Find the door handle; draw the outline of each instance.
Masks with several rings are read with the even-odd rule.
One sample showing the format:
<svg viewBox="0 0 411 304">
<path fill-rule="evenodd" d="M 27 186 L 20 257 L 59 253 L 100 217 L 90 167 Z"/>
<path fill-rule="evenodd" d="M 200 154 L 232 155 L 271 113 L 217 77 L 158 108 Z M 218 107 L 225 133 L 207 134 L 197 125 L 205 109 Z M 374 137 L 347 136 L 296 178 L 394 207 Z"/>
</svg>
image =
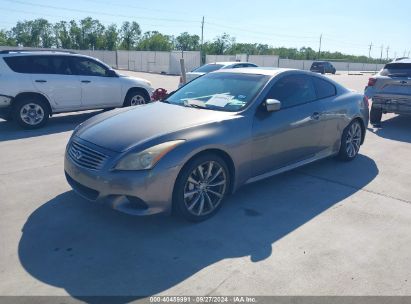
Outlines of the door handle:
<svg viewBox="0 0 411 304">
<path fill-rule="evenodd" d="M 313 120 L 319 120 L 321 116 L 321 113 L 317 112 L 316 112 L 312 114 L 311 117 Z"/>
<path fill-rule="evenodd" d="M 35 80 L 35 82 L 40 83 L 45 83 L 48 81 L 44 80 Z"/>
<path fill-rule="evenodd" d="M 399 83 L 403 84 L 407 84 L 407 81 L 402 81 Z"/>
<path fill-rule="evenodd" d="M 90 83 L 92 81 L 88 80 L 83 80 L 80 82 L 85 83 Z"/>
</svg>

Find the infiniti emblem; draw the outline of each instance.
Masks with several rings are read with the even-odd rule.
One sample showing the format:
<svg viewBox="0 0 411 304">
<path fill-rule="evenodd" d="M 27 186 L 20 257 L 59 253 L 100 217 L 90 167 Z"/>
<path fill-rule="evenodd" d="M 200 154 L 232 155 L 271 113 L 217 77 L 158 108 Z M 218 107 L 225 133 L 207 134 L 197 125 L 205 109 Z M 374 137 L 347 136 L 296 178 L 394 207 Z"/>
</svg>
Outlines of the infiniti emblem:
<svg viewBox="0 0 411 304">
<path fill-rule="evenodd" d="M 75 152 L 74 150 L 74 155 L 77 160 L 80 160 L 81 159 L 83 155 L 82 155 L 81 151 L 77 150 Z"/>
</svg>

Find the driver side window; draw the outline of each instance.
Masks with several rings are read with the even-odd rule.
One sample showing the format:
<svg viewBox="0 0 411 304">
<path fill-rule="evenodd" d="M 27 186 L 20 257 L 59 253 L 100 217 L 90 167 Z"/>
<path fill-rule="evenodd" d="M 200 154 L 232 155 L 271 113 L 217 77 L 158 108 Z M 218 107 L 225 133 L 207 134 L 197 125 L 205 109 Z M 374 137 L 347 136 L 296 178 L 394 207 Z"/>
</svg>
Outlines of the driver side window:
<svg viewBox="0 0 411 304">
<path fill-rule="evenodd" d="M 95 76 L 106 77 L 107 75 L 107 69 L 105 68 L 101 65 L 94 61 L 87 58 L 83 58 L 80 57 L 76 58 L 72 58 L 72 62 L 73 68 L 75 72 L 77 75 L 88 76 Z"/>
<path fill-rule="evenodd" d="M 282 78 L 277 81 L 273 86 L 268 94 L 267 99 L 275 99 L 281 101 L 282 105 L 282 108 L 287 108 L 307 103 L 316 100 L 316 93 L 314 85 L 311 77 L 304 75 L 290 75 Z"/>
</svg>

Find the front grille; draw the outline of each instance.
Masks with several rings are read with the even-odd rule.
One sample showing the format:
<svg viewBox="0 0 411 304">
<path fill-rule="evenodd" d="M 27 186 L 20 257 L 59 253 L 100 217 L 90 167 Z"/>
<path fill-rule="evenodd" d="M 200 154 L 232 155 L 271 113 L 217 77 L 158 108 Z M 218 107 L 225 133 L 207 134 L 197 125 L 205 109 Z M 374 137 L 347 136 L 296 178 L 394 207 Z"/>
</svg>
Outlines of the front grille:
<svg viewBox="0 0 411 304">
<path fill-rule="evenodd" d="M 68 154 L 72 161 L 80 166 L 90 169 L 97 170 L 102 169 L 108 157 L 108 156 L 96 151 L 91 148 L 77 142 L 73 141 L 70 145 L 68 150 Z"/>
</svg>

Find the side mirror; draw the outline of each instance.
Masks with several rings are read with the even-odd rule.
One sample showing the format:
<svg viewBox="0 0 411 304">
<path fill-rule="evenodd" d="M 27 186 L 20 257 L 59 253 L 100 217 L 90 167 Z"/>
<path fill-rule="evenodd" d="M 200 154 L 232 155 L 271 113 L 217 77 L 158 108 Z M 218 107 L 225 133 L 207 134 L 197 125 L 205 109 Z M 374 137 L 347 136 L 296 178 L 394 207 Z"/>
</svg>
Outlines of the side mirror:
<svg viewBox="0 0 411 304">
<path fill-rule="evenodd" d="M 109 69 L 111 70 L 107 70 L 106 75 L 108 77 L 118 77 L 117 73 L 113 70 Z"/>
<path fill-rule="evenodd" d="M 266 105 L 266 109 L 268 112 L 272 112 L 279 111 L 281 108 L 281 101 L 274 99 L 267 99 L 265 103 Z"/>
</svg>

